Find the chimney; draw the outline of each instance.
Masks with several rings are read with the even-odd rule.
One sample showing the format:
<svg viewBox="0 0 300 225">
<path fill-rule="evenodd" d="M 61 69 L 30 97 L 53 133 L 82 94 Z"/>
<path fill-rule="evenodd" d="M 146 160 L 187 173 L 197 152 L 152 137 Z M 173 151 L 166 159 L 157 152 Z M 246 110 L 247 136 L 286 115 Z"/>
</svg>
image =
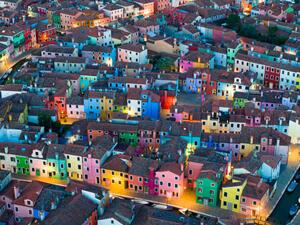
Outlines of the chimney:
<svg viewBox="0 0 300 225">
<path fill-rule="evenodd" d="M 8 146 L 5 146 L 4 149 L 5 154 L 8 154 Z"/>
<path fill-rule="evenodd" d="M 254 138 L 251 134 L 250 139 L 250 144 L 253 144 L 254 140 Z"/>
<path fill-rule="evenodd" d="M 17 199 L 20 195 L 20 191 L 18 186 L 14 186 L 13 190 L 14 188 L 14 198 Z"/>
<path fill-rule="evenodd" d="M 276 141 L 276 147 L 278 148 L 280 145 L 280 138 L 277 138 Z"/>
<path fill-rule="evenodd" d="M 54 200 L 52 200 L 51 203 L 51 210 L 53 210 L 57 208 L 56 204 Z"/>
</svg>

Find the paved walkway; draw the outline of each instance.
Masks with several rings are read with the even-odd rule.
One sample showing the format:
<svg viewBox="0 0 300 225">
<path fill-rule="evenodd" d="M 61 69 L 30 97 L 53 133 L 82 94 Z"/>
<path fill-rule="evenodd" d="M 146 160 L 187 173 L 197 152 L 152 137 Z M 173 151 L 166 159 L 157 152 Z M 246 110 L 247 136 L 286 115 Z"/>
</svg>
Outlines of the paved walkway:
<svg viewBox="0 0 300 225">
<path fill-rule="evenodd" d="M 32 176 L 28 176 L 22 175 L 12 174 L 12 179 L 19 180 L 23 180 L 28 181 L 32 180 L 41 182 L 45 183 L 52 184 L 60 186 L 67 186 L 67 185 L 69 181 L 67 180 L 61 180 L 52 178 L 40 177 Z"/>
<path fill-rule="evenodd" d="M 180 199 L 173 198 L 169 198 L 158 196 L 152 196 L 147 194 L 141 193 L 137 193 L 128 189 L 114 189 L 110 188 L 110 193 L 113 195 L 126 198 L 144 200 L 156 204 L 166 205 L 171 206 L 175 208 L 182 209 L 188 209 L 189 211 L 207 216 L 218 218 L 222 224 L 229 224 L 231 225 L 236 223 L 240 219 L 246 218 L 244 215 L 227 210 L 218 207 L 214 208 L 206 206 L 196 203 L 196 197 L 194 192 L 186 189 L 183 195 Z"/>
</svg>

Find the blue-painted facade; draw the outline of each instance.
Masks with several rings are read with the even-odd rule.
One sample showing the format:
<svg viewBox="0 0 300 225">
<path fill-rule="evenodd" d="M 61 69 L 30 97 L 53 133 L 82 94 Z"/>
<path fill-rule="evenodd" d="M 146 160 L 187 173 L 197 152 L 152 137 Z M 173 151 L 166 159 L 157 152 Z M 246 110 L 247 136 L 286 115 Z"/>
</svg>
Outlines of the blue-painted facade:
<svg viewBox="0 0 300 225">
<path fill-rule="evenodd" d="M 160 118 L 160 102 L 152 102 L 152 100 L 149 96 L 147 100 L 147 101 L 142 103 L 142 117 L 148 117 L 152 119 L 153 120 L 159 120 Z"/>
<path fill-rule="evenodd" d="M 98 98 L 85 98 L 84 101 L 84 111 L 86 114 L 86 119 L 91 120 L 95 120 L 99 117 L 101 112 L 100 103 L 100 99 Z"/>
</svg>

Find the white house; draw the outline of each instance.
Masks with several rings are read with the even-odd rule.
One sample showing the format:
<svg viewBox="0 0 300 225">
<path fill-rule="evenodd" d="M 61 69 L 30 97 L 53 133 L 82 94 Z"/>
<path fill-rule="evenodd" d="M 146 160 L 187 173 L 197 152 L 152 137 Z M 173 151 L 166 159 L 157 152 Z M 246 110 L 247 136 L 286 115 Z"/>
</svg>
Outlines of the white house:
<svg viewBox="0 0 300 225">
<path fill-rule="evenodd" d="M 74 73 L 78 73 L 84 69 L 86 65 L 85 60 L 84 58 L 78 57 L 58 57 L 54 59 L 54 68 L 55 72 L 59 72 Z"/>
<path fill-rule="evenodd" d="M 83 98 L 79 96 L 75 96 L 67 99 L 67 116 L 68 118 L 77 119 L 85 119 L 84 104 Z"/>
<path fill-rule="evenodd" d="M 118 48 L 118 61 L 125 62 L 132 62 L 142 64 L 147 64 L 148 62 L 148 51 L 145 47 L 144 45 L 138 44 L 135 45 L 131 44 L 125 44 L 119 47 Z"/>
<path fill-rule="evenodd" d="M 132 88 L 128 90 L 127 98 L 127 102 L 128 112 L 129 116 L 133 116 L 134 117 L 138 116 L 142 116 L 142 106 L 141 93 L 141 89 Z"/>
<path fill-rule="evenodd" d="M 110 17 L 111 21 L 115 21 L 119 19 L 119 18 L 123 18 L 124 12 L 124 8 L 118 5 L 114 4 L 107 4 L 103 9 L 104 12 L 106 16 Z"/>
<path fill-rule="evenodd" d="M 235 58 L 234 71 L 237 72 L 245 72 L 250 71 L 254 72 L 257 76 L 257 80 L 261 83 L 263 83 L 264 79 L 265 71 L 265 65 L 263 62 L 263 60 L 260 60 L 254 57 L 241 54 L 237 54 L 237 55 Z"/>
<path fill-rule="evenodd" d="M 58 46 L 54 45 L 48 45 L 46 48 L 42 49 L 41 54 L 42 57 L 50 58 L 54 58 L 58 56 L 71 57 L 78 57 L 78 50 L 77 48 L 65 47 Z"/>
<path fill-rule="evenodd" d="M 262 164 L 258 172 L 259 176 L 265 181 L 270 181 L 278 179 L 280 173 L 281 159 L 280 157 L 271 155 L 262 155 L 260 159 L 262 162 Z"/>
<path fill-rule="evenodd" d="M 297 86 L 300 85 L 296 83 L 297 78 L 299 78 L 300 76 L 300 72 L 298 67 L 296 67 L 289 65 L 285 64 L 281 64 L 280 75 L 279 85 L 279 89 L 283 90 L 287 90 L 290 89 L 291 86 Z"/>
</svg>

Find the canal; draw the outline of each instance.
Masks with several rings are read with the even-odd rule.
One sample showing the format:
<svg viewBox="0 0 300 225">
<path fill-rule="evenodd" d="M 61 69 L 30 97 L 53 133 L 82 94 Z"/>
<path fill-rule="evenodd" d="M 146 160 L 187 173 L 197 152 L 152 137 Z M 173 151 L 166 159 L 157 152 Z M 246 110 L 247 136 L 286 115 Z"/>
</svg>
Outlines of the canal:
<svg viewBox="0 0 300 225">
<path fill-rule="evenodd" d="M 275 225 L 285 225 L 289 222 L 290 222 L 292 218 L 289 214 L 289 210 L 292 205 L 296 203 L 298 203 L 298 199 L 300 196 L 300 184 L 298 180 L 298 184 L 299 183 L 294 192 L 290 193 L 285 192 L 278 203 L 276 207 L 268 219 L 269 222 Z"/>
</svg>

